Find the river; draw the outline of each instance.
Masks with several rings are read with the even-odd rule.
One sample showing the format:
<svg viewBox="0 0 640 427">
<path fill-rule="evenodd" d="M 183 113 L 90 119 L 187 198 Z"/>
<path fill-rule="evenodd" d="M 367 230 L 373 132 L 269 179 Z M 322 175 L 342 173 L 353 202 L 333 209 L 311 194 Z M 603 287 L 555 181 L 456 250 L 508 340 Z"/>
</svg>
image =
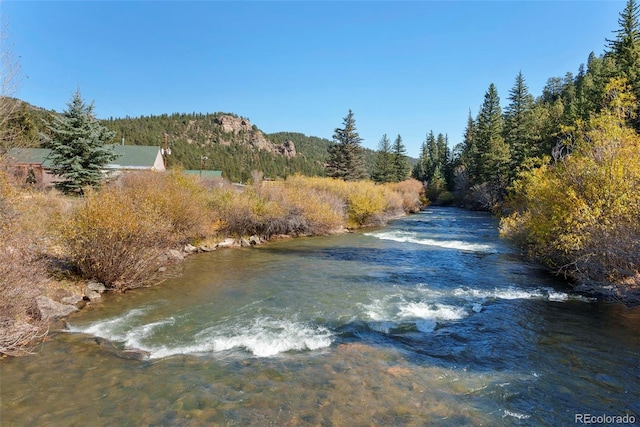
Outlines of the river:
<svg viewBox="0 0 640 427">
<path fill-rule="evenodd" d="M 598 302 L 573 293 L 565 282 L 526 262 L 497 235 L 496 221 L 490 215 L 434 206 L 421 213 L 395 221 L 387 227 L 342 235 L 277 241 L 258 247 L 199 254 L 185 260 L 182 274 L 155 287 L 104 297 L 104 301 L 69 318 L 69 330 L 54 334 L 33 356 L 3 360 L 0 364 L 1 426 L 78 426 L 199 425 L 246 426 L 424 426 L 574 425 L 588 413 L 605 421 L 638 420 L 640 415 L 640 310 Z M 144 361 L 123 357 L 122 349 L 143 349 L 151 356 Z"/>
</svg>

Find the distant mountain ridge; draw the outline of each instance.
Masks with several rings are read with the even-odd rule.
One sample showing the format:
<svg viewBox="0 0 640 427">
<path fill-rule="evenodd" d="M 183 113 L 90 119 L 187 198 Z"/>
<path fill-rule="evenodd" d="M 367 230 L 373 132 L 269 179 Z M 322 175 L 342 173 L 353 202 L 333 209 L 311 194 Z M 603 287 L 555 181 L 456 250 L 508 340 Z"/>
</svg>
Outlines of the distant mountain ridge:
<svg viewBox="0 0 640 427">
<path fill-rule="evenodd" d="M 268 178 L 282 178 L 297 173 L 310 176 L 323 176 L 325 163 L 328 157 L 328 148 L 333 141 L 296 132 L 281 132 L 266 134 L 247 118 L 233 113 L 218 112 L 214 113 L 197 113 L 193 112 L 104 119 L 100 122 L 117 133 L 113 143 L 124 143 L 128 145 L 140 145 L 163 146 L 166 142 L 171 150 L 171 155 L 167 157 L 168 166 L 180 166 L 186 169 L 220 170 L 225 178 L 235 182 L 245 182 L 250 179 L 252 170 L 260 171 Z M 47 110 L 16 100 L 22 104 L 15 121 L 22 128 L 28 128 L 31 138 L 27 145 L 36 146 L 41 145 L 35 135 L 47 132 L 46 123 L 51 121 L 56 112 Z M 370 172 L 374 163 L 375 151 L 363 148 L 367 168 Z"/>
<path fill-rule="evenodd" d="M 301 134 L 293 134 L 289 139 L 281 134 L 268 135 L 264 133 L 247 118 L 235 114 L 218 112 L 205 114 L 197 113 L 186 114 L 181 113 L 102 120 L 103 124 L 117 132 L 118 138 L 124 138 L 126 144 L 147 145 L 163 145 L 166 139 L 172 153 L 168 158 L 168 166 L 180 165 L 186 169 L 208 169 L 221 170 L 228 180 L 245 182 L 250 179 L 252 170 L 262 171 L 265 177 L 280 178 L 297 173 L 308 175 L 323 175 L 327 153 L 327 148 L 331 142 L 325 139 L 307 137 Z"/>
</svg>

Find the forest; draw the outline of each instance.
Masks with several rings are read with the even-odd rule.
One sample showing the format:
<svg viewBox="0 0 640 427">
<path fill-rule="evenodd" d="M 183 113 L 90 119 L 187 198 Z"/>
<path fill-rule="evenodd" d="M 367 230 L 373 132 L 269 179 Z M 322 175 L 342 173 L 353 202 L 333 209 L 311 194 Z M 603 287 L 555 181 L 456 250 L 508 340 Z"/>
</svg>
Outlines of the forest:
<svg viewBox="0 0 640 427">
<path fill-rule="evenodd" d="M 577 73 L 568 72 L 563 76 L 550 78 L 537 98 L 530 93 L 522 71 L 517 75 L 507 97 L 507 106 L 502 110 L 497 86 L 489 84 L 477 116 L 469 112 L 463 140 L 450 153 L 445 136 L 429 133 L 423 145 L 419 163 L 413 168 L 413 176 L 425 183 L 430 199 L 446 203 L 454 201 L 465 207 L 492 211 L 501 217 L 501 235 L 519 245 L 531 258 L 576 281 L 579 289 L 598 292 L 613 299 L 640 302 L 640 151 L 640 7 L 635 0 L 629 0 L 619 15 L 618 26 L 611 39 L 605 40 L 606 51 L 601 55 L 589 54 L 586 63 L 579 66 Z"/>
<path fill-rule="evenodd" d="M 557 163 L 573 153 L 578 135 L 593 118 L 619 108 L 618 114 L 625 117 L 619 124 L 634 130 L 637 134 L 640 130 L 640 39 L 639 6 L 635 0 L 629 0 L 620 15 L 613 39 L 605 40 L 606 52 L 597 57 L 592 51 L 588 56 L 586 64 L 580 64 L 576 73 L 568 72 L 563 76 L 549 78 L 540 95 L 536 97 L 530 93 L 524 74 L 519 72 L 507 96 L 507 103 L 503 110 L 497 87 L 491 82 L 486 92 L 476 115 L 469 111 L 463 140 L 450 150 L 447 135 L 429 133 L 423 144 L 418 164 L 413 169 L 412 176 L 426 183 L 436 195 L 445 191 L 453 192 L 458 202 L 467 207 L 495 211 L 503 208 L 516 181 L 526 172 L 543 166 Z"/>
</svg>

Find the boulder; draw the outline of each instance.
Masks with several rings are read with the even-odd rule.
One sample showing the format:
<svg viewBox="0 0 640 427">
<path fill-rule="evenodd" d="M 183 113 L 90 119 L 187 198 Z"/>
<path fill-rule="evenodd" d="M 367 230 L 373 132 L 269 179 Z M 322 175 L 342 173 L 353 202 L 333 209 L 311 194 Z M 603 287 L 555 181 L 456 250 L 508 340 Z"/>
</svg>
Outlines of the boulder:
<svg viewBox="0 0 640 427">
<path fill-rule="evenodd" d="M 215 249 L 217 248 L 207 245 L 202 245 L 198 247 L 198 250 L 202 252 L 209 252 L 217 250 Z"/>
<path fill-rule="evenodd" d="M 193 253 L 198 252 L 198 248 L 190 244 L 188 244 L 183 248 L 183 252 L 189 254 Z"/>
<path fill-rule="evenodd" d="M 36 299 L 36 303 L 42 320 L 52 320 L 61 318 L 65 317 L 74 312 L 78 311 L 78 309 L 75 305 L 65 304 L 60 303 L 53 300 L 45 296 L 38 296 Z"/>
<path fill-rule="evenodd" d="M 62 298 L 61 303 L 69 305 L 73 305 L 79 309 L 83 308 L 86 304 L 86 302 L 82 296 L 76 294 L 72 294 L 72 295 Z"/>
<path fill-rule="evenodd" d="M 103 284 L 99 282 L 93 281 L 89 281 L 86 288 L 87 290 L 94 291 L 100 294 L 104 293 L 106 290 L 106 286 Z"/>
<path fill-rule="evenodd" d="M 231 238 L 228 238 L 219 243 L 215 246 L 218 248 L 226 248 L 235 247 L 239 246 L 235 239 Z"/>
<path fill-rule="evenodd" d="M 175 249 L 170 249 L 167 253 L 167 255 L 170 260 L 177 261 L 181 261 L 185 258 L 184 257 L 183 253 Z"/>
<path fill-rule="evenodd" d="M 248 247 L 252 245 L 249 240 L 242 238 L 244 239 L 240 239 L 240 246 L 243 247 Z"/>
<path fill-rule="evenodd" d="M 69 291 L 64 289 L 59 288 L 52 291 L 54 292 L 50 294 L 50 297 L 55 301 L 64 303 L 63 299 L 67 297 L 69 297 L 73 294 Z"/>
<path fill-rule="evenodd" d="M 264 242 L 263 239 L 256 235 L 252 235 L 249 239 L 249 243 L 252 245 L 256 245 L 261 244 Z"/>
<path fill-rule="evenodd" d="M 89 300 L 90 301 L 95 301 L 101 299 L 101 294 L 98 292 L 87 288 L 86 290 L 85 288 L 85 298 Z"/>
</svg>

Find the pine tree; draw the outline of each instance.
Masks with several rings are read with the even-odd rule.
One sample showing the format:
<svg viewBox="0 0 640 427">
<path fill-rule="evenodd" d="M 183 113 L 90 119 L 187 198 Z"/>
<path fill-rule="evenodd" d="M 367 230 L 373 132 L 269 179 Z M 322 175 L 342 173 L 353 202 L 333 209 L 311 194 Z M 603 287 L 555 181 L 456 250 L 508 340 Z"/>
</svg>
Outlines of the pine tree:
<svg viewBox="0 0 640 427">
<path fill-rule="evenodd" d="M 344 128 L 336 128 L 333 136 L 334 142 L 329 148 L 329 159 L 326 166 L 326 171 L 328 176 L 336 178 L 340 178 L 346 181 L 351 181 L 364 179 L 367 175 L 365 168 L 361 144 L 362 140 L 359 136 L 356 129 L 354 116 L 352 110 L 349 110 L 348 114 L 343 120 Z"/>
<path fill-rule="evenodd" d="M 104 166 L 116 158 L 111 147 L 105 145 L 112 139 L 115 133 L 99 123 L 93 115 L 94 104 L 87 105 L 82 98 L 80 92 L 76 91 L 63 114 L 56 117 L 49 127 L 51 134 L 49 144 L 51 151 L 50 159 L 52 163 L 52 172 L 64 179 L 55 185 L 66 194 L 82 194 L 85 187 L 99 185 L 104 176 L 102 171 Z"/>
<path fill-rule="evenodd" d="M 438 157 L 436 161 L 437 165 L 444 180 L 448 184 L 451 179 L 451 153 L 448 144 L 448 136 L 441 133 L 439 133 L 436 139 L 436 143 L 438 152 Z"/>
<path fill-rule="evenodd" d="M 492 83 L 485 95 L 484 101 L 476 121 L 477 129 L 476 135 L 478 151 L 480 156 L 479 173 L 481 181 L 490 183 L 493 191 L 496 191 L 499 199 L 506 186 L 509 173 L 510 163 L 510 159 L 509 148 L 506 144 L 502 135 L 503 127 L 503 120 L 498 93 L 494 84 Z"/>
<path fill-rule="evenodd" d="M 467 186 L 473 185 L 479 181 L 479 164 L 480 162 L 478 149 L 476 139 L 476 123 L 472 116 L 471 111 L 469 111 L 468 116 L 467 125 L 465 129 L 460 158 L 461 168 L 460 173 L 465 175 L 467 179 L 463 179 L 465 188 L 458 188 L 458 190 L 464 191 L 468 190 Z"/>
<path fill-rule="evenodd" d="M 393 147 L 393 180 L 397 182 L 403 181 L 407 179 L 409 172 L 410 168 L 406 156 L 406 149 L 402 141 L 401 135 L 398 135 L 394 142 Z"/>
<path fill-rule="evenodd" d="M 532 134 L 533 127 L 532 118 L 532 113 L 534 106 L 534 101 L 533 97 L 529 92 L 521 71 L 517 76 L 515 83 L 509 94 L 509 104 L 505 109 L 504 132 L 504 139 L 510 149 L 511 155 L 511 177 L 513 178 L 518 169 L 522 166 L 526 158 L 530 157 L 534 151 L 534 138 Z"/>
<path fill-rule="evenodd" d="M 634 0 L 628 0 L 624 9 L 620 14 L 618 21 L 619 29 L 615 31 L 616 37 L 614 40 L 607 40 L 609 49 L 608 55 L 614 58 L 621 77 L 624 77 L 632 87 L 633 92 L 636 98 L 640 100 L 640 5 Z M 634 122 L 636 130 L 640 131 L 640 120 L 637 113 Z M 640 109 L 635 111 L 640 114 Z"/>
<path fill-rule="evenodd" d="M 376 162 L 374 166 L 374 170 L 371 178 L 376 182 L 380 183 L 384 183 L 393 181 L 395 177 L 394 168 L 394 155 L 393 155 L 391 142 L 385 133 L 379 142 L 377 151 L 376 152 Z"/>
<path fill-rule="evenodd" d="M 412 177 L 418 181 L 427 182 L 427 166 L 426 166 L 428 159 L 428 152 L 427 148 L 426 141 L 424 141 L 421 146 L 420 155 L 418 161 L 414 166 L 412 170 Z"/>
</svg>

